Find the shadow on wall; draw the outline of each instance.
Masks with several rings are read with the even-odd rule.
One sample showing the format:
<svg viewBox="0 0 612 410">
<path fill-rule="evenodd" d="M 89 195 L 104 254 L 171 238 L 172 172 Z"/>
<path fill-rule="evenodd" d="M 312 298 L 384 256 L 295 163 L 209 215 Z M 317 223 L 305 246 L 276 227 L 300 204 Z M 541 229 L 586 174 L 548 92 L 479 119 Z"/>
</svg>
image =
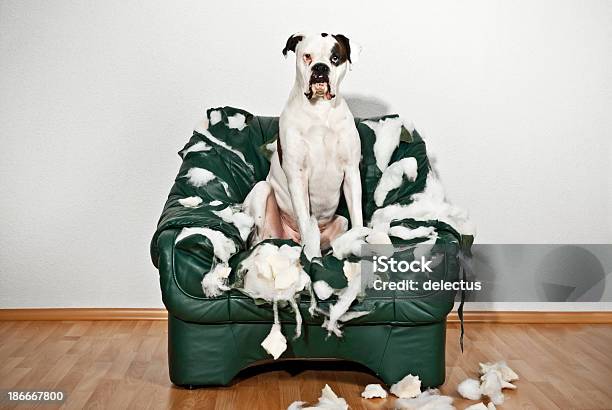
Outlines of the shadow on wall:
<svg viewBox="0 0 612 410">
<path fill-rule="evenodd" d="M 363 118 L 376 117 L 391 114 L 389 111 L 389 105 L 382 100 L 376 97 L 357 94 L 345 94 L 344 97 L 354 117 L 359 118 Z"/>
</svg>

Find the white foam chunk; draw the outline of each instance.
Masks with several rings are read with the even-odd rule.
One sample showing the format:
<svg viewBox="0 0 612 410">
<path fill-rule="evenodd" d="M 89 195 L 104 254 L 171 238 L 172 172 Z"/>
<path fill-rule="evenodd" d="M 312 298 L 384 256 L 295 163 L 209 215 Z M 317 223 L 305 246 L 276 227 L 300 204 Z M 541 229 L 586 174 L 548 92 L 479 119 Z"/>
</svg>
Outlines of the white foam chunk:
<svg viewBox="0 0 612 410">
<path fill-rule="evenodd" d="M 365 244 L 365 238 L 371 233 L 371 229 L 366 227 L 357 227 L 349 230 L 338 237 L 331 242 L 331 246 L 333 251 L 333 256 L 339 259 L 343 259 L 351 255 L 361 256 L 361 246 Z"/>
<path fill-rule="evenodd" d="M 313 287 L 314 291 L 318 298 L 322 300 L 326 300 L 333 294 L 334 290 L 328 283 L 322 280 L 319 280 L 313 283 Z"/>
<path fill-rule="evenodd" d="M 206 169 L 195 167 L 189 169 L 186 175 L 190 184 L 196 187 L 201 187 L 207 185 L 211 181 L 217 177 L 210 171 Z"/>
<path fill-rule="evenodd" d="M 480 382 L 475 379 L 469 378 L 459 383 L 457 389 L 458 393 L 463 397 L 470 400 L 480 400 L 481 396 Z"/>
<path fill-rule="evenodd" d="M 400 398 L 413 398 L 421 394 L 421 389 L 420 391 L 421 383 L 419 377 L 408 374 L 403 379 L 396 383 L 391 386 L 390 391 L 391 393 Z"/>
<path fill-rule="evenodd" d="M 389 192 L 400 187 L 403 181 L 404 176 L 410 181 L 415 181 L 418 174 L 418 167 L 417 160 L 412 157 L 404 158 L 388 166 L 383 173 L 374 192 L 374 199 L 377 206 L 382 206 Z"/>
<path fill-rule="evenodd" d="M 379 231 L 373 230 L 365 239 L 368 244 L 377 245 L 388 245 L 392 244 L 392 243 L 387 233 Z"/>
<path fill-rule="evenodd" d="M 429 238 L 433 237 L 436 233 L 435 228 L 430 226 L 421 226 L 413 229 L 403 226 L 397 225 L 399 226 L 394 226 L 389 229 L 389 235 L 405 240 L 410 240 L 418 238 Z"/>
<path fill-rule="evenodd" d="M 202 141 L 199 141 L 181 152 L 183 158 L 185 158 L 189 152 L 202 152 L 211 150 L 212 148 L 211 146 Z M 197 131 L 201 133 L 203 132 L 199 131 Z"/>
<path fill-rule="evenodd" d="M 505 398 L 502 392 L 502 383 L 503 381 L 500 374 L 494 370 L 490 370 L 481 376 L 481 382 L 480 389 L 482 394 L 489 397 L 490 401 L 496 405 L 500 405 L 504 403 Z"/>
<path fill-rule="evenodd" d="M 348 282 L 347 287 L 346 287 L 339 291 L 336 303 L 330 306 L 328 314 L 328 319 L 323 323 L 323 327 L 327 329 L 329 334 L 333 333 L 339 337 L 343 335 L 338 324 L 340 318 L 347 313 L 351 305 L 361 290 L 361 277 L 360 264 L 344 261 L 343 270 Z"/>
<path fill-rule="evenodd" d="M 282 300 L 288 301 L 295 298 L 295 294 L 303 290 L 310 284 L 309 276 L 303 270 L 299 260 L 301 248 L 297 246 L 282 245 L 280 248 L 270 243 L 266 243 L 259 246 L 246 258 L 241 263 L 241 270 L 245 272 L 244 291 L 252 297 L 263 299 L 267 301 Z"/>
<path fill-rule="evenodd" d="M 386 398 L 388 394 L 387 393 L 382 387 L 380 384 L 367 384 L 363 392 L 361 394 L 362 397 L 367 399 L 376 398 Z"/>
<path fill-rule="evenodd" d="M 233 115 L 228 117 L 228 127 L 234 129 L 238 129 L 239 131 L 243 130 L 246 126 L 246 117 L 241 113 L 237 113 Z"/>
<path fill-rule="evenodd" d="M 231 290 L 227 285 L 227 282 L 231 269 L 227 263 L 217 263 L 211 271 L 205 274 L 202 281 L 202 288 L 206 297 L 216 297 L 221 295 L 223 291 Z"/>
<path fill-rule="evenodd" d="M 217 215 L 226 222 L 234 225 L 239 231 L 242 240 L 246 241 L 254 225 L 254 219 L 250 216 L 236 208 L 229 206 L 217 211 L 212 212 Z"/>
<path fill-rule="evenodd" d="M 295 299 L 301 291 L 310 287 L 310 277 L 302 268 L 299 259 L 302 247 L 283 245 L 280 248 L 270 243 L 265 243 L 256 247 L 252 253 L 240 263 L 239 272 L 244 273 L 244 280 L 243 291 L 254 299 L 262 299 L 273 303 L 275 325 L 279 325 L 277 329 L 271 329 L 270 340 L 266 342 L 266 346 L 262 345 L 276 359 L 282 352 L 278 353 L 283 344 L 276 332 L 280 332 L 280 328 L 277 309 L 277 301 L 287 301 L 293 309 L 296 323 L 295 332 L 295 338 L 300 337 L 302 319 Z"/>
<path fill-rule="evenodd" d="M 210 123 L 211 125 L 215 125 L 221 121 L 222 120 L 222 116 L 221 112 L 217 110 L 214 110 L 209 113 Z"/>
<path fill-rule="evenodd" d="M 394 118 L 389 118 L 377 121 L 363 121 L 364 124 L 371 128 L 375 134 L 376 140 L 373 147 L 376 163 L 379 169 L 384 172 L 388 165 L 393 153 L 399 144 L 400 140 L 402 121 L 398 116 Z"/>
<path fill-rule="evenodd" d="M 505 361 L 501 361 L 494 363 L 479 363 L 479 371 L 481 375 L 483 375 L 490 370 L 494 370 L 500 373 L 500 375 L 503 381 L 510 382 L 514 381 L 519 380 L 519 376 L 507 365 Z"/>
<path fill-rule="evenodd" d="M 203 201 L 201 197 L 197 196 L 192 196 L 190 197 L 182 198 L 177 201 L 182 205 L 182 206 L 190 208 L 195 208 L 199 206 Z"/>
<path fill-rule="evenodd" d="M 262 342 L 261 345 L 268 353 L 272 355 L 275 360 L 286 350 L 287 346 L 287 341 L 284 335 L 282 334 L 280 324 L 275 323 L 272 327 L 269 334 L 267 336 Z"/>
<path fill-rule="evenodd" d="M 192 235 L 203 235 L 209 239 L 213 246 L 215 258 L 216 257 L 223 262 L 227 262 L 231 256 L 237 252 L 237 247 L 233 241 L 220 232 L 209 228 L 191 227 L 186 227 L 181 230 L 181 232 L 177 235 L 175 243 L 177 243 L 186 237 Z"/>
<path fill-rule="evenodd" d="M 446 223 L 453 227 L 461 234 L 475 234 L 475 228 L 469 219 L 466 212 L 446 201 L 443 188 L 431 171 L 428 175 L 424 192 L 413 194 L 411 198 L 413 202 L 408 205 L 393 204 L 376 210 L 372 216 L 370 224 L 373 229 L 387 232 L 392 221 L 411 218 L 419 221 L 438 220 Z"/>
<path fill-rule="evenodd" d="M 223 204 L 223 202 L 218 200 L 214 200 L 209 203 L 210 206 L 218 206 Z"/>
<path fill-rule="evenodd" d="M 289 406 L 287 410 L 308 410 L 312 409 L 329 410 L 348 410 L 348 405 L 345 399 L 337 396 L 330 387 L 327 383 L 322 390 L 321 396 L 319 398 L 318 403 L 313 406 L 303 407 L 306 402 L 300 401 L 294 402 Z"/>
<path fill-rule="evenodd" d="M 424 392 L 414 398 L 406 399 L 399 399 L 395 401 L 395 408 L 399 410 L 455 410 L 455 408 L 452 404 L 453 398 L 449 396 L 440 395 L 437 389 L 432 389 Z"/>
</svg>

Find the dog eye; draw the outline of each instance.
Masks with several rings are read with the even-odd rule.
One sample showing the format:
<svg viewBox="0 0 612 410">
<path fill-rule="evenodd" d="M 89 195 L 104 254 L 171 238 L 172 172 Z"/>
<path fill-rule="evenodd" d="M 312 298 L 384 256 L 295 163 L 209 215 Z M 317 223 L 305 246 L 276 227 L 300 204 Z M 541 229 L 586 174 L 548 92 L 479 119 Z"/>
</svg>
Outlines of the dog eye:
<svg viewBox="0 0 612 410">
<path fill-rule="evenodd" d="M 305 62 L 309 64 L 312 60 L 311 54 L 305 53 L 303 56 Z"/>
<path fill-rule="evenodd" d="M 330 60 L 333 64 L 337 64 L 339 61 L 339 57 L 335 54 L 331 56 Z"/>
</svg>

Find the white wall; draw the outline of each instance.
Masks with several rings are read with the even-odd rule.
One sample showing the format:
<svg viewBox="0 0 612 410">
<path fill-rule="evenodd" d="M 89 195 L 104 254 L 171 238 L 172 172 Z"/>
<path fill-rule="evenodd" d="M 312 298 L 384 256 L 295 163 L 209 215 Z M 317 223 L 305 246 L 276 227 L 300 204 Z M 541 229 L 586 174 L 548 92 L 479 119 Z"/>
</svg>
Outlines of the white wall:
<svg viewBox="0 0 612 410">
<path fill-rule="evenodd" d="M 288 35 L 301 29 L 343 33 L 360 42 L 364 48 L 360 64 L 348 76 L 343 91 L 357 99 L 368 99 L 366 107 L 398 112 L 411 119 L 436 151 L 437 165 L 452 200 L 469 209 L 479 228 L 479 243 L 612 243 L 612 1 L 551 1 L 332 2 L 286 2 L 56 1 L 0 1 L 0 121 L 2 125 L 0 157 L 0 307 L 118 306 L 123 307 L 161 307 L 157 275 L 148 257 L 148 243 L 179 164 L 177 153 L 206 107 L 224 105 L 240 106 L 256 114 L 279 114 L 292 81 L 292 60 L 284 61 L 280 52 Z"/>
</svg>

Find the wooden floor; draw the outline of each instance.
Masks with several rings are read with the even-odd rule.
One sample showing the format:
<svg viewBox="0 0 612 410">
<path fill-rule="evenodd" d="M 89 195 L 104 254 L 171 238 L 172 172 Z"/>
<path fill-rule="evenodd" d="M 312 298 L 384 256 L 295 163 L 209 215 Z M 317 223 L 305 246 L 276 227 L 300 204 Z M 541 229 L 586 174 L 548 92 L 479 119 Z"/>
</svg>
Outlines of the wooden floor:
<svg viewBox="0 0 612 410">
<path fill-rule="evenodd" d="M 202 389 L 191 391 L 173 387 L 168 380 L 166 350 L 166 321 L 70 322 L 0 322 L 0 389 L 64 390 L 68 396 L 63 408 L 170 408 L 235 409 L 284 409 L 295 400 L 316 401 L 324 384 L 328 383 L 338 395 L 345 398 L 353 409 L 378 409 L 393 408 L 394 399 L 366 400 L 359 398 L 365 384 L 379 382 L 375 376 L 357 366 L 341 362 L 285 362 L 248 369 L 230 387 Z M 468 324 L 465 354 L 460 353 L 458 343 L 458 327 L 450 324 L 447 341 L 447 382 L 441 388 L 442 393 L 457 397 L 454 403 L 459 410 L 473 403 L 458 398 L 455 389 L 458 383 L 467 377 L 476 377 L 478 362 L 505 359 L 521 377 L 517 390 L 508 393 L 502 409 L 571 409 L 612 409 L 612 325 L 542 325 Z M 16 408 L 53 408 L 53 406 L 38 404 Z"/>
</svg>

